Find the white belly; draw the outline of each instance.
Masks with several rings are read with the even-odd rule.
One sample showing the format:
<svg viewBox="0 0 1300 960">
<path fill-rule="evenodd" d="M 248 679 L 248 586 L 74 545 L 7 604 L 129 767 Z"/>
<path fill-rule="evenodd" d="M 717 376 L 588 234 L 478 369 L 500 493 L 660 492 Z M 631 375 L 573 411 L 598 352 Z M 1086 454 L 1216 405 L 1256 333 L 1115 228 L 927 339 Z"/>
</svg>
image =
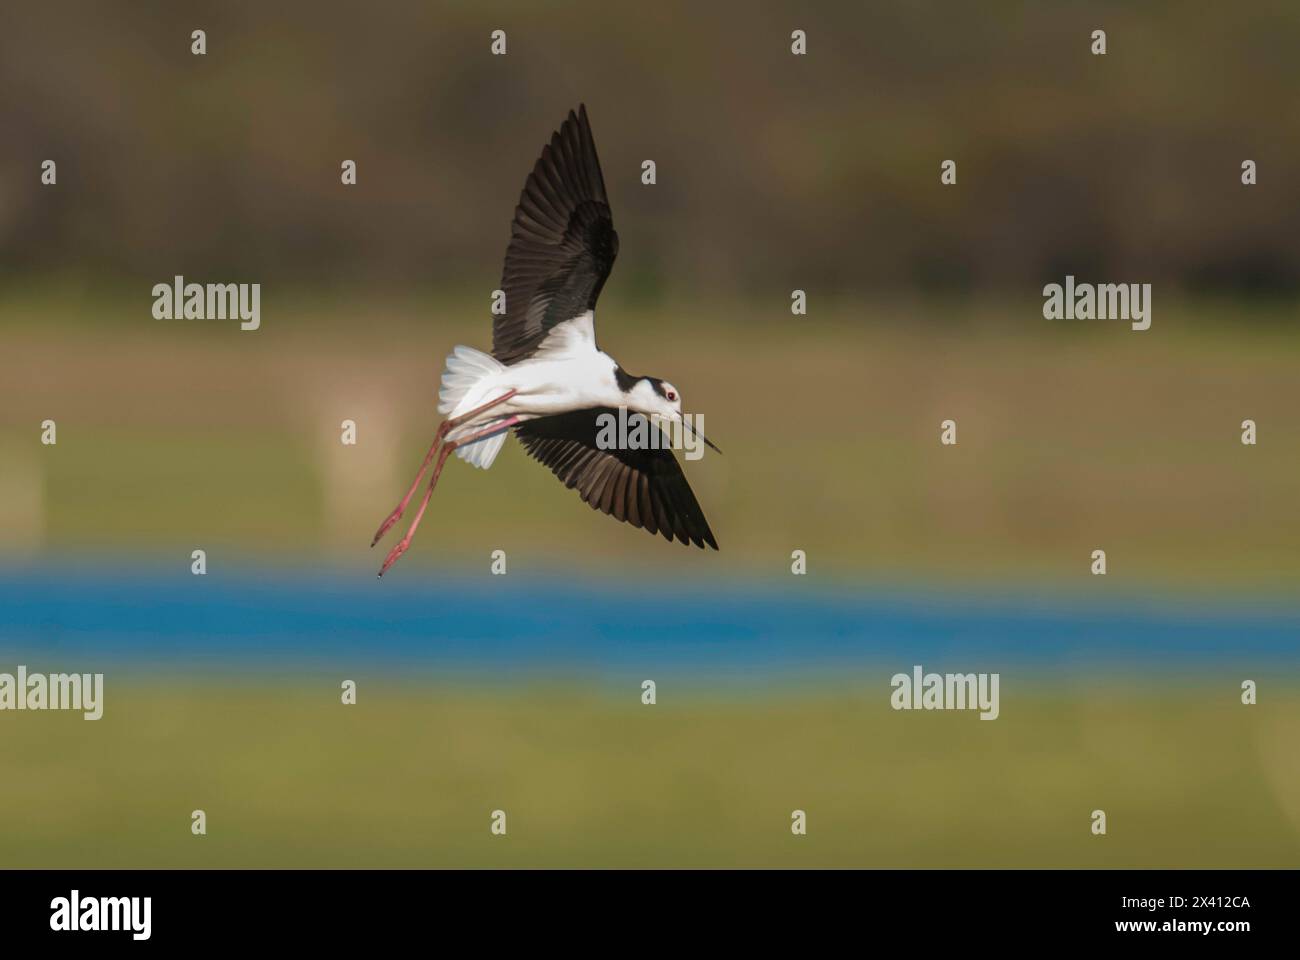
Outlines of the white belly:
<svg viewBox="0 0 1300 960">
<path fill-rule="evenodd" d="M 593 351 L 588 354 L 558 358 L 535 358 L 522 361 L 502 372 L 495 386 L 501 395 L 512 389 L 517 393 L 500 408 L 504 414 L 530 419 L 599 406 L 617 406 L 622 399 L 614 380 L 615 362 L 602 352 Z"/>
<path fill-rule="evenodd" d="M 512 366 L 491 371 L 481 371 L 453 397 L 444 389 L 441 411 L 451 418 L 463 417 L 513 390 L 514 394 L 508 400 L 475 414 L 458 427 L 453 435 L 467 435 L 475 427 L 513 416 L 522 421 L 600 406 L 618 407 L 624 398 L 617 389 L 614 377 L 615 362 L 602 352 L 593 351 L 584 355 L 527 359 Z"/>
</svg>

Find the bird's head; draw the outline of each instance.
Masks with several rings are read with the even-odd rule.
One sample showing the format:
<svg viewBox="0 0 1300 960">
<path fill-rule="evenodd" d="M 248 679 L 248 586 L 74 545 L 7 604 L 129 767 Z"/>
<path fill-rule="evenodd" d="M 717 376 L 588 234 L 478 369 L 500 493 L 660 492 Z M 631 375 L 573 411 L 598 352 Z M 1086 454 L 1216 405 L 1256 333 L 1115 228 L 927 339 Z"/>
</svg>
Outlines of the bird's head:
<svg viewBox="0 0 1300 960">
<path fill-rule="evenodd" d="M 626 391 L 628 409 L 645 416 L 653 422 L 658 418 L 668 423 L 680 424 L 718 453 L 722 452 L 698 430 L 689 418 L 683 416 L 680 392 L 671 383 L 655 377 L 640 377 L 635 380 Z"/>
<path fill-rule="evenodd" d="M 673 385 L 661 379 L 653 377 L 641 377 L 636 379 L 628 393 L 628 408 L 649 417 L 659 417 L 669 421 L 681 422 L 682 418 L 682 407 L 680 394 Z"/>
</svg>

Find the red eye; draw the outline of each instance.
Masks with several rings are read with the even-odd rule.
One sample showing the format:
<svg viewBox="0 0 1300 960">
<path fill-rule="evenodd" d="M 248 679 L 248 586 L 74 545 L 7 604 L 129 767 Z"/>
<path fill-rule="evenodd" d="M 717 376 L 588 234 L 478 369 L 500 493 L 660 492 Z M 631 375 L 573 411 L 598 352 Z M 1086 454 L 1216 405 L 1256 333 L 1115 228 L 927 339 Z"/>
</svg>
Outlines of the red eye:
<svg viewBox="0 0 1300 960">
<path fill-rule="evenodd" d="M 666 393 L 666 399 L 671 402 L 675 402 L 677 400 L 677 396 L 675 392 L 669 389 Z"/>
</svg>

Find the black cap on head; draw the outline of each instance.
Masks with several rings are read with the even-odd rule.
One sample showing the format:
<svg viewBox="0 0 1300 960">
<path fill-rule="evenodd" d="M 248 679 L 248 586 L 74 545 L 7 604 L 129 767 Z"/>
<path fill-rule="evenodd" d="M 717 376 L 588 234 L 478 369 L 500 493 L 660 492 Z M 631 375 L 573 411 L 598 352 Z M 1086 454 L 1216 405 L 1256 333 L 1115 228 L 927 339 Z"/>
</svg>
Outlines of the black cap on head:
<svg viewBox="0 0 1300 960">
<path fill-rule="evenodd" d="M 638 382 L 644 381 L 648 382 L 659 396 L 666 398 L 666 392 L 661 378 L 645 376 L 637 376 L 629 374 L 620 367 L 615 367 L 615 377 L 618 388 L 624 393 L 629 393 Z"/>
</svg>

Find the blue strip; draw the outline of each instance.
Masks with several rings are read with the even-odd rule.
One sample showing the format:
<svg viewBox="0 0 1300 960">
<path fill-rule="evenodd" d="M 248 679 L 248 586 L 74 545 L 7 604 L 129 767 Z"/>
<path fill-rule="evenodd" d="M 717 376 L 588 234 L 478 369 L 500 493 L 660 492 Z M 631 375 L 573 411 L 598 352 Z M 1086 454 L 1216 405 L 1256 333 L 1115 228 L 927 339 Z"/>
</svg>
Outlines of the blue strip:
<svg viewBox="0 0 1300 960">
<path fill-rule="evenodd" d="M 1175 670 L 1200 665 L 1300 664 L 1300 609 L 1236 603 L 1190 609 L 1183 601 L 1109 601 L 1104 607 L 1077 597 L 1063 599 L 884 594 L 845 587 L 821 593 L 799 578 L 765 584 L 722 582 L 703 585 L 654 580 L 584 582 L 527 580 L 516 575 L 449 580 L 413 565 L 384 579 L 333 570 L 192 576 L 184 563 L 176 569 L 119 568 L 0 569 L 0 652 L 37 664 L 52 657 L 183 665 L 200 661 L 222 666 L 253 664 L 409 662 L 499 670 L 617 670 L 634 666 L 734 668 L 740 670 L 823 670 L 843 663 L 878 662 L 995 669 L 1003 662 L 1046 667 L 1158 663 Z"/>
</svg>

